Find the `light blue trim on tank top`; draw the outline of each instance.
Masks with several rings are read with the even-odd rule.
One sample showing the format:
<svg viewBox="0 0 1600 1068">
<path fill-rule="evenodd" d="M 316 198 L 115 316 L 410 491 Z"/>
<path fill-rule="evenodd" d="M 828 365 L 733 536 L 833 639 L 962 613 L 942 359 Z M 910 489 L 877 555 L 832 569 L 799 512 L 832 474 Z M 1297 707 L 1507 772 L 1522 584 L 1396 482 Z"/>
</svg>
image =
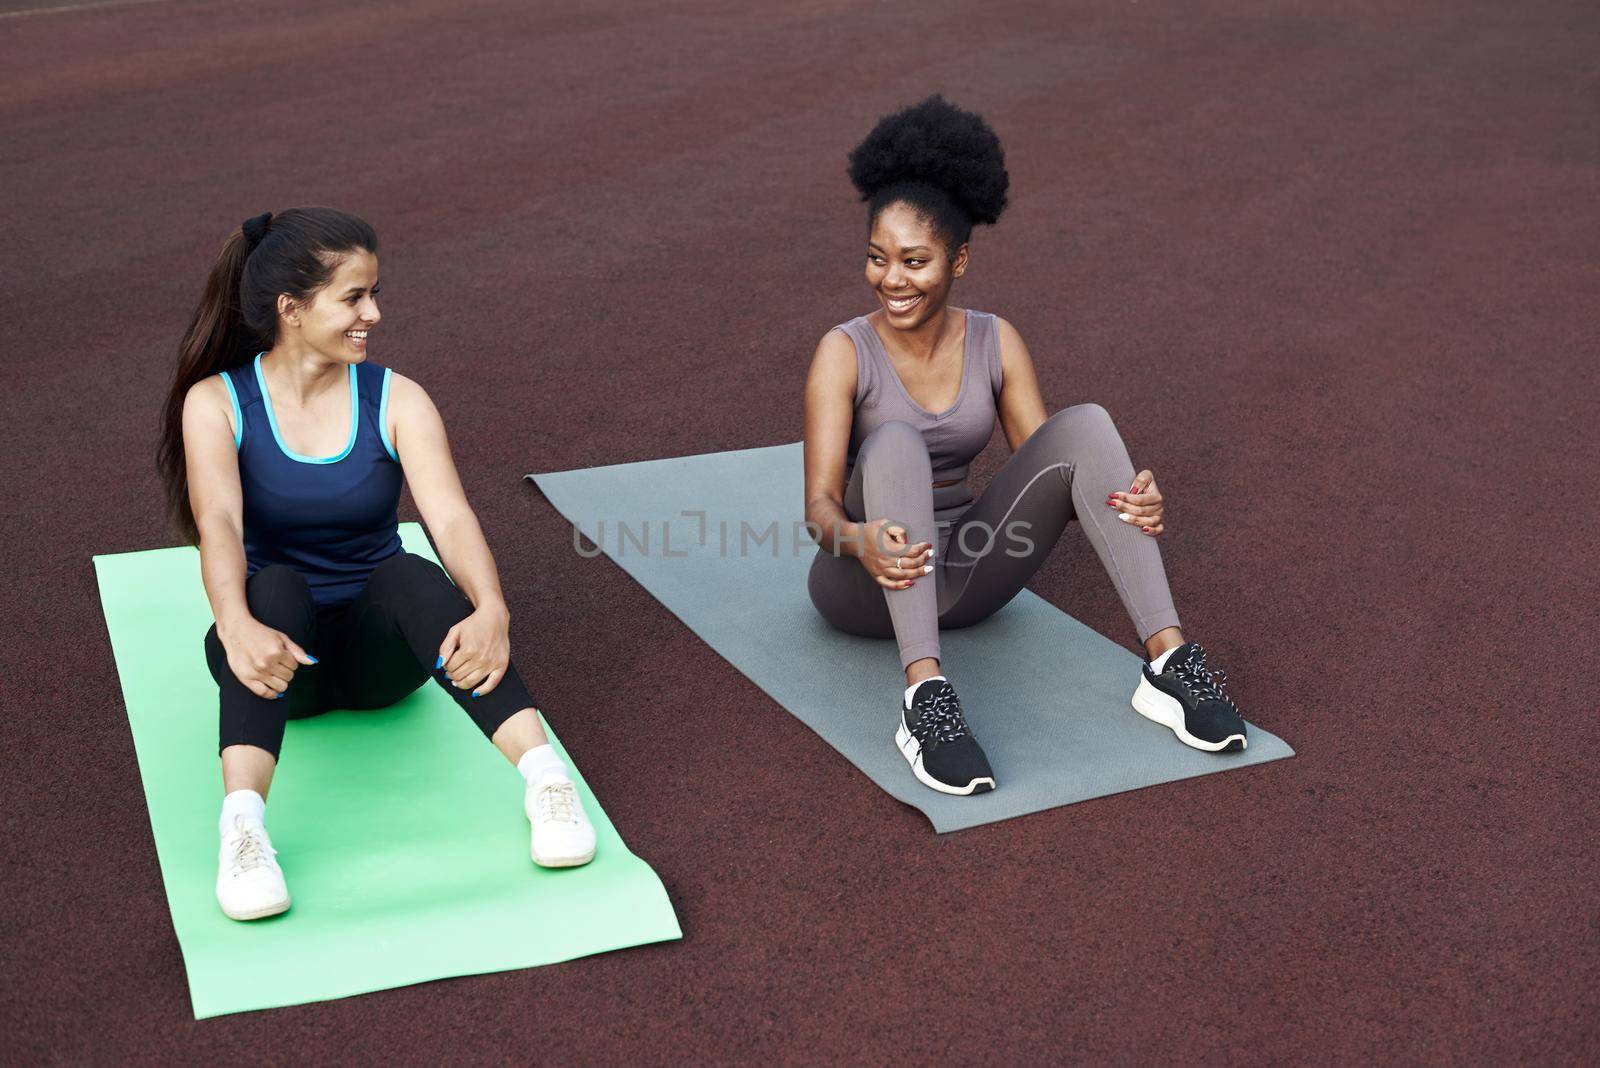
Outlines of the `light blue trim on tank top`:
<svg viewBox="0 0 1600 1068">
<path fill-rule="evenodd" d="M 231 399 L 234 416 L 234 436 L 236 451 L 240 449 L 242 442 L 243 426 L 242 413 L 236 390 L 228 373 L 222 372 L 219 376 L 223 380 Z"/>
<path fill-rule="evenodd" d="M 378 418 L 381 442 L 391 459 L 398 463 L 398 457 L 391 443 L 387 428 L 387 409 L 389 397 L 391 370 L 385 367 L 383 378 Z"/>
<path fill-rule="evenodd" d="M 338 462 L 350 454 L 356 441 L 359 422 L 359 404 L 356 365 L 348 365 L 348 376 L 351 405 L 351 423 L 349 440 L 341 453 L 331 456 L 319 458 L 303 456 L 289 449 L 282 438 L 275 417 L 273 406 L 260 364 L 264 352 L 257 355 L 254 362 L 254 369 L 273 436 L 279 448 L 288 458 L 302 463 L 325 464 Z"/>
</svg>

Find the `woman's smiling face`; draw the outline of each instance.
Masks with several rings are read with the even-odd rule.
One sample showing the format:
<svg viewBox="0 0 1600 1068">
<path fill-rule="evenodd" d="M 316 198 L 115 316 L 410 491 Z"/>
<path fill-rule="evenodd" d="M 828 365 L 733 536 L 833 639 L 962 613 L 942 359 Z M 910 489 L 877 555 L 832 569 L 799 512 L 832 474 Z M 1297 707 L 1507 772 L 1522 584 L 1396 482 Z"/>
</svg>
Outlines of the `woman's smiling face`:
<svg viewBox="0 0 1600 1068">
<path fill-rule="evenodd" d="M 927 219 L 902 201 L 885 206 L 873 222 L 869 239 L 865 275 L 885 310 L 887 322 L 896 329 L 908 330 L 917 328 L 943 312 L 953 280 L 963 274 L 969 253 L 964 243 L 951 258 L 942 239 Z"/>
<path fill-rule="evenodd" d="M 378 260 L 375 254 L 363 249 L 357 249 L 343 255 L 328 283 L 312 295 L 309 301 L 296 305 L 297 327 L 301 341 L 322 356 L 333 361 L 350 364 L 363 362 L 367 356 L 368 333 L 381 319 L 376 298 L 378 291 Z"/>
</svg>

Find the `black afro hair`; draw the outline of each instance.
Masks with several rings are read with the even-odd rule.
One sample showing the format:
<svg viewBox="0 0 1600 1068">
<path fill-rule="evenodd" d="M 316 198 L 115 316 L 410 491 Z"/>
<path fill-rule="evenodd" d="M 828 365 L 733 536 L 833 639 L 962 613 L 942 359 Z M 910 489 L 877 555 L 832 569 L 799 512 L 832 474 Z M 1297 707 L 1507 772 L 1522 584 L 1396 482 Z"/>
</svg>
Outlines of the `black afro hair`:
<svg viewBox="0 0 1600 1068">
<path fill-rule="evenodd" d="M 1009 181 L 999 140 L 983 117 L 960 109 L 936 95 L 882 118 L 849 156 L 849 177 L 863 200 L 869 202 L 869 225 L 889 203 L 906 202 L 930 220 L 952 252 L 968 240 L 973 224 L 994 224 L 1006 206 Z"/>
</svg>

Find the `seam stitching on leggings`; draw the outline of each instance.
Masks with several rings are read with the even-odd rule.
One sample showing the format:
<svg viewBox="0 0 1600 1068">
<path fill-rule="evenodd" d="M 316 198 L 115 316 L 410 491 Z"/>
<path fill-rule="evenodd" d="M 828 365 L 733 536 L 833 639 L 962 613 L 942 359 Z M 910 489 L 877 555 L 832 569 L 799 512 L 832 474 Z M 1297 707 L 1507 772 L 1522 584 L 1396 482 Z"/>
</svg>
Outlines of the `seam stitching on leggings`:
<svg viewBox="0 0 1600 1068">
<path fill-rule="evenodd" d="M 1091 508 L 1089 512 L 1091 516 L 1090 520 L 1095 526 L 1101 538 L 1105 541 L 1114 583 L 1118 586 L 1118 593 L 1125 604 L 1132 605 L 1131 588 L 1124 578 L 1110 539 L 1099 521 L 1091 518 L 1095 511 Z M 1136 606 L 1134 612 L 1136 629 L 1143 630 L 1146 617 L 1141 606 Z M 1119 518 L 1119 526 L 1127 526 Z M 1074 509 L 1078 507 L 1074 500 Z"/>
<path fill-rule="evenodd" d="M 1053 471 L 1070 468 L 1070 464 L 1058 462 L 1050 465 L 1042 469 L 1032 477 L 1017 494 L 1003 515 L 997 527 L 1003 528 L 1028 491 L 1040 478 Z M 951 534 L 953 541 L 959 536 L 960 525 L 959 521 L 952 529 Z M 975 559 L 967 568 L 974 569 L 980 561 Z M 1069 491 L 1072 483 L 1068 482 Z"/>
<path fill-rule="evenodd" d="M 1072 477 L 1062 474 L 1070 496 L 1075 487 L 1075 464 L 1057 462 L 1046 467 L 1031 477 L 1009 505 L 998 526 L 1003 528 L 1030 488 L 1042 477 L 1052 471 L 1073 471 Z M 1093 509 L 1088 509 L 1090 520 L 1099 535 L 1106 543 L 1113 582 L 1118 588 L 1119 596 L 1127 603 L 1132 603 L 1131 590 L 1121 570 L 1106 530 L 1099 521 L 1093 519 Z M 967 571 L 967 579 L 960 592 L 952 602 L 952 609 L 964 594 L 979 561 L 974 561 Z M 1145 617 L 1142 609 L 1136 608 L 1135 628 L 1143 629 Z M 1080 513 L 1085 510 L 1079 508 L 1077 500 L 1072 500 L 1074 513 Z M 1078 518 L 1083 521 L 1081 513 Z"/>
<path fill-rule="evenodd" d="M 1053 471 L 1060 471 L 1072 468 L 1070 463 L 1056 462 L 1043 468 L 1028 480 L 1014 498 L 1003 515 L 998 526 L 1003 529 L 1024 496 L 1038 480 Z M 953 609 L 960 602 L 981 560 L 975 560 L 964 568 L 966 578 L 961 588 L 952 599 L 949 608 Z M 956 542 L 959 549 L 959 523 L 951 530 L 951 540 Z M 1062 476 L 1068 488 L 1070 498 L 1071 482 Z M 946 562 L 947 569 L 956 566 Z M 1073 501 L 1074 512 L 1077 506 Z"/>
</svg>

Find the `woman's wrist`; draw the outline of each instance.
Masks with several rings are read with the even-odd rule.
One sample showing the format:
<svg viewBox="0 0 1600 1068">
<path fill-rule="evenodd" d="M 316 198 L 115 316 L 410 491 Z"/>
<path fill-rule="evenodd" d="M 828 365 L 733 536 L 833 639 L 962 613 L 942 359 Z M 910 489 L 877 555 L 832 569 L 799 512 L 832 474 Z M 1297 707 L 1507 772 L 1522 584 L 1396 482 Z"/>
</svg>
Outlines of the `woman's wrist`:
<svg viewBox="0 0 1600 1068">
<path fill-rule="evenodd" d="M 862 535 L 864 524 L 853 522 L 841 512 L 837 518 L 826 516 L 818 520 L 807 519 L 808 524 L 819 531 L 827 533 L 826 545 L 821 537 L 817 538 L 819 545 L 826 551 L 837 557 L 851 557 L 860 558 L 862 554 Z"/>
<path fill-rule="evenodd" d="M 866 523 L 847 521 L 836 528 L 836 544 L 839 548 L 839 554 L 853 557 L 864 562 L 867 553 L 865 544 Z"/>
<path fill-rule="evenodd" d="M 509 609 L 502 597 L 492 596 L 483 599 L 475 605 L 475 613 L 482 614 L 489 618 L 496 618 L 503 622 L 509 622 Z"/>
<path fill-rule="evenodd" d="M 233 610 L 225 611 L 216 617 L 217 632 L 219 639 L 229 640 L 243 628 L 254 622 L 254 618 L 245 607 Z"/>
</svg>

